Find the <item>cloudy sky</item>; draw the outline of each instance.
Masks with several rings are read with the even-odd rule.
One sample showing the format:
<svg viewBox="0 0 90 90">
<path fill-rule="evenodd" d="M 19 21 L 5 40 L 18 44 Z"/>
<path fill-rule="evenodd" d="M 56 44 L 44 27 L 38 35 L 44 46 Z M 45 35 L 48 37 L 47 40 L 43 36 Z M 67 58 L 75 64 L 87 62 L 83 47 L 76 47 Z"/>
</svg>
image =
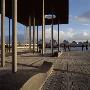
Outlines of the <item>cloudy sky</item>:
<svg viewBox="0 0 90 90">
<path fill-rule="evenodd" d="M 69 24 L 65 25 L 67 24 L 60 25 L 60 40 L 61 42 L 66 39 L 67 40 L 71 41 L 75 40 L 78 41 L 86 40 L 90 40 L 90 0 L 69 0 Z M 25 28 L 26 30 L 25 26 L 24 26 L 20 24 L 18 24 L 18 34 L 21 34 L 25 36 Z M 46 39 L 47 40 L 51 38 L 50 34 L 51 36 L 51 27 L 50 25 L 45 27 L 46 29 L 46 36 L 47 34 Z M 54 28 L 54 37 L 57 41 L 57 27 L 59 26 L 55 25 Z M 8 18 L 6 18 L 6 25 L 5 29 L 6 31 L 6 35 L 8 35 Z M 41 38 L 41 27 L 39 27 L 39 38 Z"/>
</svg>

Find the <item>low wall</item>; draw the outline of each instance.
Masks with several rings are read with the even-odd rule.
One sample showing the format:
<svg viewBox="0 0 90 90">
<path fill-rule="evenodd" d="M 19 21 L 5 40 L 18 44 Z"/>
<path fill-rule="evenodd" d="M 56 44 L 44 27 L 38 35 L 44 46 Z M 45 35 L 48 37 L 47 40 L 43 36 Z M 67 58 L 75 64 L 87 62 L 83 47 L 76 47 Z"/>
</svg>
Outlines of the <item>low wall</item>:
<svg viewBox="0 0 90 90">
<path fill-rule="evenodd" d="M 39 73 L 35 75 L 31 78 L 22 86 L 20 90 L 40 90 L 40 89 L 42 86 L 44 82 L 50 74 L 51 73 L 53 69 L 53 65 L 51 65 L 50 69 L 45 73 Z"/>
<path fill-rule="evenodd" d="M 60 57 L 60 56 L 62 53 L 62 51 L 58 52 L 56 52 L 58 51 L 54 52 L 53 57 Z"/>
</svg>

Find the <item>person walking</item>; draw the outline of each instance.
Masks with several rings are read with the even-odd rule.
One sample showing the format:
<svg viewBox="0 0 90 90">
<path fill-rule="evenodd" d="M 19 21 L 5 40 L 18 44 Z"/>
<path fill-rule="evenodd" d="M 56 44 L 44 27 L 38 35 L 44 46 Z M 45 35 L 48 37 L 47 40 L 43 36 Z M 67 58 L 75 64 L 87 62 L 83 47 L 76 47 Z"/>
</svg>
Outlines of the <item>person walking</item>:
<svg viewBox="0 0 90 90">
<path fill-rule="evenodd" d="M 82 52 L 84 48 L 84 44 L 82 42 Z"/>
<path fill-rule="evenodd" d="M 66 53 L 66 44 L 64 42 L 64 49 Z"/>
</svg>

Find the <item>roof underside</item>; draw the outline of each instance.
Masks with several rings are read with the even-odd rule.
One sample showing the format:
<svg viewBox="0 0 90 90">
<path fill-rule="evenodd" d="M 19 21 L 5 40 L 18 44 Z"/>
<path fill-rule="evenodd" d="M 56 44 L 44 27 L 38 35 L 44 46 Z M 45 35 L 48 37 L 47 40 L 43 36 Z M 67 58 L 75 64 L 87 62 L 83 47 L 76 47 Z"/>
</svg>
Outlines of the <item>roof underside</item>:
<svg viewBox="0 0 90 90">
<path fill-rule="evenodd" d="M 42 12 L 43 8 L 42 8 L 43 6 L 42 5 L 43 1 L 42 3 L 43 0 L 17 0 L 18 2 L 18 6 L 17 4 L 18 8 L 18 13 L 17 11 L 18 17 L 18 22 L 24 24 L 24 25 L 28 25 L 29 23 L 29 17 L 30 15 L 32 20 L 33 16 L 35 16 L 36 20 L 36 24 L 41 25 L 42 25 Z M 67 24 L 68 22 L 69 5 L 69 0 L 45 0 L 45 15 L 50 14 L 53 12 L 54 15 L 56 15 L 56 18 L 54 20 L 54 24 L 57 24 L 59 19 L 59 23 L 62 24 Z M 12 0 L 6 0 L 6 16 L 10 18 L 12 18 Z M 51 24 L 51 20 L 47 20 L 47 18 L 45 22 L 47 24 Z M 1 11 L 1 7 L 0 8 L 0 13 Z M 32 22 L 33 24 L 33 19 Z M 0 4 L 1 5 L 1 1 Z"/>
</svg>

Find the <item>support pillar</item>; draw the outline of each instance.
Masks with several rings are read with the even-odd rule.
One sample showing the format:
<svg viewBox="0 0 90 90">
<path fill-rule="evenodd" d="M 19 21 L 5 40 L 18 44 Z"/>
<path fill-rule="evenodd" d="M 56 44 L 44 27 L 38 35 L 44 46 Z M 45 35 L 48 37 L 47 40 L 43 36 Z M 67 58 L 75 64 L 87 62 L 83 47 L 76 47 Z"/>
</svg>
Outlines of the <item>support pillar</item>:
<svg viewBox="0 0 90 90">
<path fill-rule="evenodd" d="M 37 27 L 37 53 L 39 51 L 38 48 L 38 24 Z"/>
<path fill-rule="evenodd" d="M 10 51 L 10 17 L 9 19 L 9 53 Z"/>
<path fill-rule="evenodd" d="M 5 23 L 5 0 L 1 0 L 1 66 L 4 67 L 5 65 L 5 26 L 4 21 Z"/>
<path fill-rule="evenodd" d="M 17 72 L 17 0 L 12 0 L 12 71 L 13 73 Z"/>
<path fill-rule="evenodd" d="M 33 54 L 35 51 L 35 17 L 33 17 Z"/>
<path fill-rule="evenodd" d="M 24 48 L 26 51 L 26 25 L 25 27 L 25 31 L 24 34 L 25 32 L 24 41 Z"/>
<path fill-rule="evenodd" d="M 31 52 L 31 17 L 29 15 L 29 49 Z"/>
<path fill-rule="evenodd" d="M 26 48 L 26 52 L 27 50 L 28 39 L 27 35 L 28 37 L 28 26 L 26 26 L 26 46 L 25 44 Z"/>
<path fill-rule="evenodd" d="M 44 0 L 43 1 L 43 19 L 42 23 L 43 21 L 42 30 L 42 56 L 44 54 L 45 48 L 45 33 L 44 35 L 45 31 L 45 21 L 44 8 Z"/>
<path fill-rule="evenodd" d="M 58 23 L 58 53 L 59 51 L 60 47 L 59 44 L 60 46 L 59 42 L 60 44 L 59 39 L 59 21 Z"/>
<path fill-rule="evenodd" d="M 53 56 L 53 11 L 52 14 L 52 19 L 51 30 L 51 50 Z"/>
<path fill-rule="evenodd" d="M 45 36 L 45 16 L 44 18 L 44 53 L 46 51 L 46 47 Z"/>
</svg>

